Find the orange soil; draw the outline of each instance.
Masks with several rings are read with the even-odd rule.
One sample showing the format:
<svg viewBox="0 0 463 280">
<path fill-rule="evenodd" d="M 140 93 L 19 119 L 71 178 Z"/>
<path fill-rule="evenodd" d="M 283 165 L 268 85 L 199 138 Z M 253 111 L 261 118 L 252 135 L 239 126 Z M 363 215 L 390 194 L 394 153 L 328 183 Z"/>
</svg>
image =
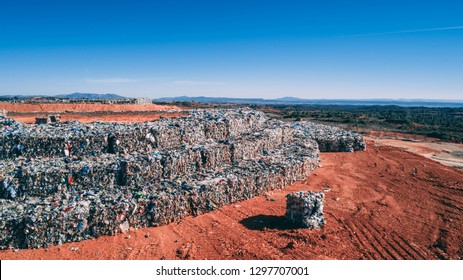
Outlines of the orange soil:
<svg viewBox="0 0 463 280">
<path fill-rule="evenodd" d="M 90 112 L 113 111 L 149 111 L 172 110 L 180 110 L 180 108 L 176 106 L 159 105 L 153 104 L 148 105 L 128 104 L 95 104 L 85 103 L 73 104 L 51 103 L 30 104 L 12 103 L 0 103 L 0 109 L 5 109 L 9 112 L 78 112 Z"/>
<path fill-rule="evenodd" d="M 374 141 L 383 145 L 387 145 L 394 146 L 401 148 L 406 148 L 411 152 L 422 155 L 424 154 L 431 153 L 437 153 L 442 152 L 434 148 L 430 147 L 428 142 L 414 142 L 406 141 L 391 139 L 383 139 L 377 138 L 379 139 L 374 139 Z M 373 141 L 373 138 L 367 137 L 365 138 L 368 139 L 372 139 Z"/>
<path fill-rule="evenodd" d="M 98 120 L 108 122 L 141 122 L 157 120 L 161 117 L 177 117 L 186 115 L 182 113 L 162 112 L 167 110 L 178 111 L 183 109 L 176 106 L 157 105 L 155 104 L 146 105 L 124 104 L 94 104 L 90 103 L 68 104 L 50 104 L 46 103 L 36 104 L 32 104 L 0 103 L 0 109 L 6 109 L 11 117 L 17 121 L 28 123 L 35 123 L 36 116 L 45 116 L 48 114 L 59 113 L 62 121 L 73 120 L 77 120 L 81 122 L 86 123 Z M 81 113 L 89 113 L 87 115 Z"/>
<path fill-rule="evenodd" d="M 174 118 L 186 115 L 181 113 L 163 113 L 141 114 L 103 114 L 96 116 L 73 114 L 60 114 L 62 122 L 69 120 L 76 120 L 83 123 L 88 123 L 96 121 L 113 122 L 127 123 L 132 122 L 143 122 L 156 120 L 162 117 L 170 118 Z M 35 119 L 38 114 L 23 114 L 25 115 L 10 116 L 15 120 L 20 122 L 29 123 L 35 123 Z"/>
<path fill-rule="evenodd" d="M 306 181 L 297 183 L 282 191 L 276 191 L 196 217 L 189 217 L 180 222 L 161 227 L 138 229 L 125 234 L 101 237 L 97 239 L 34 250 L 0 251 L 0 259 L 463 259 L 463 172 L 395 147 L 378 145 L 369 140 L 367 151 L 352 153 L 321 153 L 323 167 L 316 170 Z M 325 191 L 325 215 L 327 223 L 324 228 L 316 230 L 294 228 L 285 222 L 285 194 L 300 190 Z M 71 247 L 77 247 L 77 251 L 70 251 Z"/>
<path fill-rule="evenodd" d="M 416 142 L 404 141 L 392 139 L 379 139 L 375 138 L 374 141 L 382 145 L 387 145 L 402 148 L 413 153 L 432 159 L 443 164 L 447 166 L 458 168 L 463 168 L 463 157 L 459 156 L 455 152 L 459 153 L 463 152 L 463 144 L 450 143 L 442 142 Z M 366 139 L 370 139 L 368 136 Z"/>
</svg>

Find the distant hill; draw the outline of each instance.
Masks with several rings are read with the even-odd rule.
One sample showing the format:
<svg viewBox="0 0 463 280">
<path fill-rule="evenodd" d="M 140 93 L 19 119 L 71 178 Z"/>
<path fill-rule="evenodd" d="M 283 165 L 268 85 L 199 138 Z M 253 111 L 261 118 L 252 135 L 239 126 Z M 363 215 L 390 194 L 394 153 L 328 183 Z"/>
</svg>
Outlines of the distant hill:
<svg viewBox="0 0 463 280">
<path fill-rule="evenodd" d="M 248 104 L 286 104 L 295 105 L 299 104 L 328 105 L 342 105 L 346 106 L 353 105 L 362 105 L 366 106 L 383 105 L 393 105 L 405 107 L 463 107 L 463 100 L 438 100 L 416 99 L 363 99 L 359 100 L 353 99 L 304 99 L 292 97 L 286 97 L 274 99 L 252 98 L 239 98 L 217 97 L 208 97 L 202 96 L 196 97 L 181 96 L 177 97 L 166 97 L 155 99 L 154 102 L 187 102 L 210 103 Z"/>
<path fill-rule="evenodd" d="M 126 98 L 126 97 L 115 94 L 109 93 L 105 94 L 89 93 L 70 93 L 72 94 L 50 95 L 0 95 L 0 99 L 9 99 L 16 98 L 20 99 L 29 98 L 57 98 L 78 99 L 115 99 Z"/>
<path fill-rule="evenodd" d="M 304 101 L 304 99 L 292 97 L 285 97 L 281 98 L 274 99 L 274 100 L 283 102 L 287 101 L 285 102 L 299 102 Z"/>
<path fill-rule="evenodd" d="M 66 98 L 73 99 L 115 99 L 126 98 L 126 97 L 115 94 L 109 93 L 105 94 L 87 93 L 73 93 L 69 94 L 65 94 L 61 95 L 51 96 L 50 97 Z"/>
</svg>

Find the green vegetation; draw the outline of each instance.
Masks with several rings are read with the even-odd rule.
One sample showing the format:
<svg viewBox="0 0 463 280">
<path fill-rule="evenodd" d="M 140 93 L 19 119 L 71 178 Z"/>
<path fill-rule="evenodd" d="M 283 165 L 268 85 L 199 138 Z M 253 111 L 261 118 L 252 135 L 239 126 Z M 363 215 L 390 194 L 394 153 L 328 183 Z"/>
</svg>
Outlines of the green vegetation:
<svg viewBox="0 0 463 280">
<path fill-rule="evenodd" d="M 357 105 L 319 105 L 297 104 L 293 105 L 273 104 L 230 104 L 210 103 L 188 102 L 175 102 L 172 104 L 187 108 L 233 108 L 246 106 L 255 109 L 260 110 L 274 117 L 292 121 L 304 120 L 313 121 L 319 123 L 336 126 L 361 133 L 368 134 L 372 131 L 384 131 L 393 133 L 400 133 L 418 136 L 434 138 L 447 142 L 463 143 L 463 107 L 404 107 L 392 105 L 388 106 L 380 105 L 369 106 Z"/>
<path fill-rule="evenodd" d="M 309 120 L 331 125 L 335 125 L 352 130 L 360 131 L 375 130 L 403 133 L 428 137 L 437 138 L 443 141 L 459 143 L 463 143 L 463 108 L 441 108 L 419 107 L 379 106 L 355 106 L 333 105 L 271 105 L 266 107 L 276 109 L 281 112 L 278 116 L 285 119 L 295 120 L 298 119 Z M 263 106 L 261 110 L 267 111 Z"/>
</svg>

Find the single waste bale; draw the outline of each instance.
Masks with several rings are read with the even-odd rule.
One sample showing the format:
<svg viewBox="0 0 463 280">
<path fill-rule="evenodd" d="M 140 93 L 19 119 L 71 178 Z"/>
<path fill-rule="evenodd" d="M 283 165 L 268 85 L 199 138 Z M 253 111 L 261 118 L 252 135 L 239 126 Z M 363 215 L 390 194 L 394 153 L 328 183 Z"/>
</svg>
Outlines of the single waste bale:
<svg viewBox="0 0 463 280">
<path fill-rule="evenodd" d="M 47 116 L 43 116 L 45 117 L 36 117 L 35 122 L 37 124 L 47 124 L 51 123 L 51 119 Z"/>
<path fill-rule="evenodd" d="M 313 229 L 323 226 L 325 222 L 323 211 L 324 198 L 324 194 L 321 192 L 317 193 L 309 191 L 299 191 L 287 195 L 286 218 L 292 222 L 298 225 L 306 228 Z"/>
</svg>

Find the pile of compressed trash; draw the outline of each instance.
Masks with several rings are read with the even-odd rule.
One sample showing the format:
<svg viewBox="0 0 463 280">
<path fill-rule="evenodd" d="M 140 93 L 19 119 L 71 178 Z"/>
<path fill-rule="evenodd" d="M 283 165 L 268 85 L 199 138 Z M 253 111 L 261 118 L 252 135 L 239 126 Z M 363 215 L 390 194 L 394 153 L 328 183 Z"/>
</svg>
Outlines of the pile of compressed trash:
<svg viewBox="0 0 463 280">
<path fill-rule="evenodd" d="M 8 117 L 8 111 L 4 109 L 1 109 L 0 112 L 0 129 L 5 126 L 9 126 L 13 124 L 14 122 L 14 120 Z"/>
<path fill-rule="evenodd" d="M 176 119 L 162 119 L 156 122 L 129 124 L 102 123 L 82 124 L 74 121 L 57 124 L 29 126 L 14 122 L 0 126 L 0 141 L 2 145 L 0 153 L 0 247 L 5 248 L 36 248 L 124 232 L 132 228 L 161 225 L 180 220 L 187 215 L 196 215 L 216 209 L 224 205 L 248 199 L 272 189 L 280 189 L 305 178 L 319 165 L 319 146 L 308 132 L 310 124 L 296 125 L 268 119 L 263 113 L 248 109 L 226 110 L 193 111 L 188 116 Z M 346 138 L 348 133 L 335 130 Z"/>
<path fill-rule="evenodd" d="M 163 149 L 179 146 L 183 144 L 194 144 L 207 139 L 218 141 L 224 141 L 231 137 L 238 136 L 243 133 L 253 131 L 266 123 L 267 119 L 263 113 L 249 110 L 245 111 L 241 110 L 223 111 L 194 111 L 187 117 L 175 119 L 163 119 L 153 122 L 127 124 L 95 122 L 90 124 L 83 124 L 76 121 L 68 121 L 63 123 L 45 124 L 33 126 L 11 126 L 5 125 L 0 128 L 1 145 L 0 152 L 0 159 L 11 159 L 19 156 L 28 157 L 58 157 L 74 155 L 79 156 L 93 156 L 105 153 L 114 153 L 138 151 L 149 151 L 154 148 Z"/>
<path fill-rule="evenodd" d="M 303 131 L 309 137 L 315 140 L 318 144 L 321 152 L 351 152 L 359 150 L 366 150 L 366 145 L 362 136 L 356 133 L 344 130 L 337 127 L 323 125 L 305 121 L 295 122 L 292 125 L 293 128 Z"/>
</svg>

